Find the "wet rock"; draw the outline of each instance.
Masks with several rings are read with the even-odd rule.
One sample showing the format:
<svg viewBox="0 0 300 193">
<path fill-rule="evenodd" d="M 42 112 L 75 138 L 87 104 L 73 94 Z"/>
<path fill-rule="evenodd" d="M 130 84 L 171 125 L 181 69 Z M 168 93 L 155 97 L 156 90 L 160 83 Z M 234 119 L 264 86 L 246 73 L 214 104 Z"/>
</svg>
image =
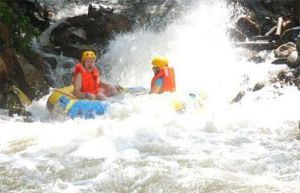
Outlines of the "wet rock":
<svg viewBox="0 0 300 193">
<path fill-rule="evenodd" d="M 94 24 L 92 25 L 88 25 L 85 27 L 87 34 L 89 43 L 90 42 L 95 42 L 102 43 L 107 41 L 112 35 L 114 33 L 124 32 L 129 30 L 130 29 L 129 20 L 125 17 L 121 15 L 117 15 L 112 13 L 104 12 L 100 10 L 97 12 L 100 12 L 99 17 L 95 17 L 94 20 Z"/>
<path fill-rule="evenodd" d="M 272 6 L 272 0 L 262 0 L 262 3 L 265 8 L 273 7 Z"/>
<path fill-rule="evenodd" d="M 293 69 L 293 74 L 296 78 L 300 77 L 300 67 L 295 67 L 297 68 Z"/>
<path fill-rule="evenodd" d="M 263 88 L 265 85 L 263 82 L 258 82 L 258 84 L 257 82 L 252 90 L 254 92 L 259 90 Z"/>
<path fill-rule="evenodd" d="M 251 56 L 249 59 L 248 57 L 248 61 L 256 63 L 260 63 L 265 62 L 265 60 L 262 56 L 256 55 Z"/>
<path fill-rule="evenodd" d="M 230 102 L 232 103 L 236 103 L 240 101 L 241 101 L 241 99 L 245 96 L 246 92 L 245 91 L 241 91 L 235 96 L 237 97 L 233 97 L 235 98 Z"/>
<path fill-rule="evenodd" d="M 247 49 L 248 50 L 243 50 L 243 54 L 238 56 L 242 58 L 240 59 L 244 59 L 246 58 L 249 62 L 260 63 L 265 62 L 265 58 L 268 56 L 260 54 L 255 51 Z"/>
<path fill-rule="evenodd" d="M 114 9 L 109 7 L 104 8 L 103 6 L 96 7 L 95 5 L 91 4 L 90 4 L 88 8 L 88 17 L 95 18 L 100 18 L 104 16 L 104 13 L 113 13 Z"/>
<path fill-rule="evenodd" d="M 241 47 L 249 49 L 254 51 L 271 50 L 275 47 L 275 46 L 274 42 L 262 41 L 254 41 L 250 42 L 236 42 L 233 44 L 237 47 Z"/>
<path fill-rule="evenodd" d="M 29 116 L 31 115 L 30 112 L 26 111 L 25 107 L 26 105 L 30 105 L 31 103 L 30 99 L 18 88 L 14 86 L 11 86 L 10 88 L 3 91 L 1 95 L 0 93 L 0 108 L 3 108 L 8 110 L 9 114 L 9 116 L 13 116 L 15 114 L 28 117 Z"/>
<path fill-rule="evenodd" d="M 59 55 L 61 54 L 61 50 L 59 46 L 47 45 L 46 45 L 42 47 L 42 51 L 46 53 L 54 54 L 55 55 Z"/>
<path fill-rule="evenodd" d="M 300 81 L 297 79 L 300 77 L 295 77 L 295 75 L 294 70 L 289 69 L 285 69 L 285 70 L 280 71 L 277 76 L 278 80 L 284 84 L 293 85 L 297 84 L 299 87 L 299 83 L 296 82 Z"/>
<path fill-rule="evenodd" d="M 287 64 L 287 58 L 278 58 L 280 59 L 276 59 L 270 63 L 277 65 L 286 64 Z"/>
<path fill-rule="evenodd" d="M 289 42 L 280 46 L 274 51 L 275 57 L 280 58 L 287 58 L 292 52 L 296 50 L 296 46 L 295 43 L 291 42 Z"/>
<path fill-rule="evenodd" d="M 272 29 L 272 28 L 277 26 L 278 18 L 279 16 L 283 18 L 282 32 L 292 27 L 299 25 L 299 18 L 300 12 L 299 7 L 300 1 L 296 0 L 284 0 L 286 1 L 278 0 L 237 0 L 244 8 L 251 17 L 252 15 L 252 20 L 259 24 L 260 28 L 260 34 L 264 34 Z M 284 43 L 288 42 L 288 39 L 285 40 Z"/>
<path fill-rule="evenodd" d="M 259 25 L 249 16 L 248 16 L 240 18 L 237 22 L 236 25 L 237 30 L 241 31 L 245 36 L 249 37 L 257 35 L 259 35 Z"/>
<path fill-rule="evenodd" d="M 0 56 L 3 62 L 1 62 L 3 69 L 5 69 L 6 75 L 4 76 L 1 75 L 1 88 L 0 93 L 2 93 L 5 87 L 9 87 L 15 85 L 22 90 L 32 99 L 36 97 L 38 92 L 39 94 L 42 91 L 48 90 L 43 78 L 43 72 L 45 72 L 44 67 L 44 61 L 40 54 L 37 54 L 30 51 L 29 50 L 23 54 L 17 54 L 12 44 L 13 41 L 11 35 L 10 30 L 8 26 L 0 23 L 0 29 L 1 35 L 4 41 L 5 47 L 0 53 Z M 34 71 L 30 73 L 31 75 L 31 79 L 30 83 L 26 80 L 30 77 L 26 77 L 26 76 L 32 68 Z"/>
<path fill-rule="evenodd" d="M 4 82 L 7 78 L 7 69 L 6 64 L 2 58 L 0 55 L 0 78 L 1 86 L 3 81 Z M 2 89 L 4 88 L 1 88 L 2 86 L 0 88 L 1 89 Z"/>
<path fill-rule="evenodd" d="M 296 26 L 298 27 L 295 27 L 285 30 L 280 37 L 280 38 L 277 42 L 276 41 L 277 45 L 279 45 L 289 42 L 296 42 L 297 40 L 297 36 L 300 32 L 300 26 Z"/>
<path fill-rule="evenodd" d="M 229 30 L 229 36 L 232 40 L 237 41 L 245 41 L 247 38 L 242 32 L 234 28 L 230 29 Z"/>
<path fill-rule="evenodd" d="M 63 63 L 63 67 L 66 69 L 73 69 L 76 64 L 77 63 L 73 60 L 68 60 Z"/>
<path fill-rule="evenodd" d="M 293 82 L 298 89 L 300 89 L 300 77 L 298 77 L 294 79 Z"/>
<path fill-rule="evenodd" d="M 295 68 L 299 66 L 300 66 L 300 57 L 297 51 L 296 50 L 292 52 L 291 52 L 287 58 L 287 63 L 290 68 Z"/>
<path fill-rule="evenodd" d="M 42 54 L 38 52 L 28 51 L 30 52 L 26 52 L 25 51 L 24 56 L 34 67 L 38 69 L 42 74 L 46 72 L 47 68 L 46 70 L 45 62 L 44 58 Z"/>
<path fill-rule="evenodd" d="M 291 69 L 287 69 L 280 71 L 278 75 L 279 80 L 286 80 L 284 79 L 288 80 L 292 78 L 293 76 L 294 78 L 294 76 Z"/>
<path fill-rule="evenodd" d="M 1 51 L 1 60 L 4 62 L 1 62 L 2 66 L 1 68 L 3 72 L 5 71 L 7 76 L 11 75 L 13 72 L 14 63 L 11 62 L 14 61 L 13 56 L 13 52 L 11 43 L 12 41 L 10 30 L 7 24 L 0 23 L 0 30 L 2 43 L 3 43 Z M 3 78 L 2 76 L 1 80 Z"/>
<path fill-rule="evenodd" d="M 74 73 L 69 72 L 65 74 L 62 76 L 63 83 L 64 85 L 68 85 L 72 84 L 73 74 Z"/>
<path fill-rule="evenodd" d="M 45 85 L 45 80 L 41 72 L 34 66 L 25 58 L 21 55 L 16 54 L 16 59 L 18 63 L 19 64 L 25 79 L 25 83 L 32 89 L 38 92 L 42 90 L 44 90 L 43 89 Z"/>
<path fill-rule="evenodd" d="M 298 0 L 294 0 L 292 4 L 293 16 L 294 19 L 297 24 L 300 25 L 300 1 Z"/>
<path fill-rule="evenodd" d="M 287 17 L 289 18 L 285 18 L 283 22 L 282 29 L 284 31 L 297 26 L 296 22 L 291 18 Z"/>
<path fill-rule="evenodd" d="M 297 38 L 296 47 L 299 53 L 300 51 L 300 33 L 299 33 Z"/>
<path fill-rule="evenodd" d="M 86 39 L 87 38 L 83 35 L 81 34 L 85 34 L 84 30 L 70 25 L 69 23 L 63 23 L 59 25 L 52 31 L 52 32 L 50 36 L 50 40 L 57 46 L 65 45 L 69 43 L 84 43 L 84 42 Z M 86 22 L 88 22 L 83 19 L 82 23 Z M 82 18 L 88 18 L 86 17 L 82 16 Z M 77 17 L 79 17 L 78 15 Z"/>
<path fill-rule="evenodd" d="M 102 7 L 98 9 L 94 8 L 90 6 L 88 15 L 82 15 L 73 17 L 66 20 L 66 22 L 62 23 L 55 28 L 50 35 L 50 39 L 53 44 L 60 47 L 63 55 L 73 57 L 77 59 L 80 55 L 82 50 L 86 50 L 85 45 L 93 45 L 97 44 L 101 47 L 104 47 L 113 34 L 116 33 L 128 31 L 130 29 L 129 20 L 125 17 L 119 14 L 116 14 L 111 10 L 106 9 Z"/>
<path fill-rule="evenodd" d="M 55 57 L 50 57 L 44 56 L 43 59 L 50 65 L 52 69 L 56 69 L 57 65 L 57 62 Z"/>
</svg>

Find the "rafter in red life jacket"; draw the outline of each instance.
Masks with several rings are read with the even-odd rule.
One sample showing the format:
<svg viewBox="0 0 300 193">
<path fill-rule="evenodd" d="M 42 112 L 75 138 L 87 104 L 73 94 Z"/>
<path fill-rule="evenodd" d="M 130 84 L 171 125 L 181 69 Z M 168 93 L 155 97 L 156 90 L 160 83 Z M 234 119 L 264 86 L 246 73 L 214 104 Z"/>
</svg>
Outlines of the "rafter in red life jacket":
<svg viewBox="0 0 300 193">
<path fill-rule="evenodd" d="M 162 67 L 158 73 L 154 76 L 151 82 L 151 87 L 155 86 L 154 85 L 156 80 L 160 78 L 163 78 L 163 92 L 175 92 L 176 88 L 175 79 L 175 75 L 173 67 Z"/>
<path fill-rule="evenodd" d="M 74 80 L 78 73 L 81 73 L 82 77 L 82 83 L 81 92 L 86 92 L 94 94 L 97 94 L 100 90 L 100 75 L 98 70 L 95 66 L 92 71 L 93 72 L 88 72 L 83 66 L 81 63 L 77 63 L 79 64 L 76 64 L 74 72 Z"/>
</svg>

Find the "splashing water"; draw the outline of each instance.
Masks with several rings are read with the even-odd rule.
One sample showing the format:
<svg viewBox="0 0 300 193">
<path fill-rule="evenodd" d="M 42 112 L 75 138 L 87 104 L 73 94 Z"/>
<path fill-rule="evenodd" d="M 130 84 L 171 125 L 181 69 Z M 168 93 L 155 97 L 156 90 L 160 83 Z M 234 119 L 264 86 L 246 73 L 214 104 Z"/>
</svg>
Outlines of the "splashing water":
<svg viewBox="0 0 300 193">
<path fill-rule="evenodd" d="M 205 110 L 191 105 L 182 113 L 175 112 L 170 102 L 175 96 L 168 94 L 160 95 L 126 96 L 122 103 L 112 105 L 112 109 L 105 115 L 94 120 L 68 119 L 58 119 L 46 112 L 45 104 L 48 96 L 44 97 L 29 107 L 35 120 L 31 123 L 24 123 L 17 117 L 12 118 L 0 117 L 0 192 L 58 192 L 63 193 L 78 192 L 225 192 L 251 193 L 256 192 L 284 192 L 295 193 L 300 191 L 300 175 L 299 148 L 300 142 L 295 139 L 300 111 L 299 92 L 294 86 L 276 87 L 267 81 L 286 66 L 274 66 L 268 62 L 258 64 L 239 59 L 243 51 L 232 47 L 226 35 L 226 30 L 231 21 L 231 9 L 221 2 L 201 1 L 194 9 L 158 32 L 142 29 L 138 29 L 131 33 L 117 35 L 110 43 L 107 51 L 100 59 L 101 68 L 108 69 L 104 78 L 110 82 L 128 86 L 138 86 L 149 87 L 152 74 L 150 64 L 152 57 L 157 54 L 166 55 L 175 70 L 178 89 L 176 95 L 183 96 L 190 92 L 196 93 L 203 89 L 208 96 Z M 231 99 L 241 90 L 246 91 L 246 95 L 239 103 L 230 104 Z M 256 92 L 247 91 L 258 81 L 265 81 L 267 86 Z"/>
</svg>

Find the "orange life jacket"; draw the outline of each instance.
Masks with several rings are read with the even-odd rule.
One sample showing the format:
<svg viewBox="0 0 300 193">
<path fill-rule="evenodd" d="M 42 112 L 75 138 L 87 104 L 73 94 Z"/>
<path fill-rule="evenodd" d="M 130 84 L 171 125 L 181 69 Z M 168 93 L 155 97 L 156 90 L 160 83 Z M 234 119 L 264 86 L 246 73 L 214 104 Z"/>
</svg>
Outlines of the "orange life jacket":
<svg viewBox="0 0 300 193">
<path fill-rule="evenodd" d="M 92 72 L 88 72 L 82 65 L 83 64 L 77 63 L 79 64 L 76 64 L 74 72 L 74 80 L 78 73 L 81 73 L 82 77 L 82 83 L 81 92 L 86 92 L 94 94 L 97 94 L 100 90 L 100 75 L 98 69 L 95 67 L 94 67 Z"/>
<path fill-rule="evenodd" d="M 160 78 L 163 78 L 163 92 L 175 92 L 176 88 L 175 80 L 175 76 L 173 67 L 162 67 L 164 68 L 160 68 L 160 70 L 152 79 L 151 83 L 151 87 L 153 87 L 155 83 L 156 80 Z"/>
</svg>

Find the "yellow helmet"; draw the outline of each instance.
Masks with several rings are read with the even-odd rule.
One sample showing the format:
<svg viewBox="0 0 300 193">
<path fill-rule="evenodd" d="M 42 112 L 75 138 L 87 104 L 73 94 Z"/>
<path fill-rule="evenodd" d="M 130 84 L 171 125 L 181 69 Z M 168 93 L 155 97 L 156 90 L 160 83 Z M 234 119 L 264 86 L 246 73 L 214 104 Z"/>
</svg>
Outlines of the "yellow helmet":
<svg viewBox="0 0 300 193">
<path fill-rule="evenodd" d="M 91 58 L 96 60 L 96 55 L 94 51 L 84 51 L 82 54 L 81 60 L 83 61 L 88 58 Z"/>
<path fill-rule="evenodd" d="M 152 65 L 155 67 L 160 67 L 158 68 L 167 67 L 168 65 L 168 61 L 166 57 L 160 56 L 155 56 L 152 61 Z"/>
</svg>

